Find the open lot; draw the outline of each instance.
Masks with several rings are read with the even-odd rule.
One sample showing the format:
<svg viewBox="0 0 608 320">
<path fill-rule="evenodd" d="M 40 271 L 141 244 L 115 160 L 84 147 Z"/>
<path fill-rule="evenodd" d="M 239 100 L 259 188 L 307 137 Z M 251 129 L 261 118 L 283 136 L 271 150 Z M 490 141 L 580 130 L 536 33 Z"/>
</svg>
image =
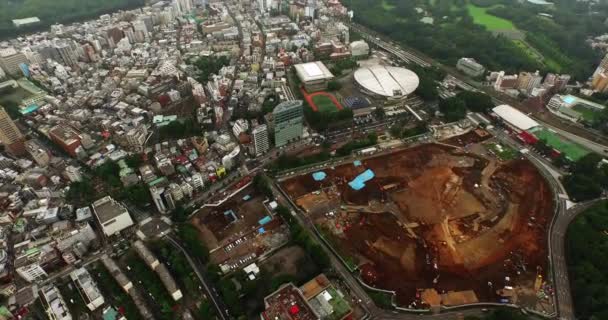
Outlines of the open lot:
<svg viewBox="0 0 608 320">
<path fill-rule="evenodd" d="M 488 8 L 479 7 L 469 3 L 467 6 L 467 10 L 473 19 L 474 23 L 485 26 L 489 31 L 498 30 L 511 30 L 516 28 L 511 21 L 498 17 L 492 15 L 487 13 Z"/>
<path fill-rule="evenodd" d="M 540 300 L 535 298 L 534 281 L 538 275 L 544 276 L 547 268 L 546 232 L 553 213 L 552 193 L 549 187 L 535 167 L 527 161 L 518 159 L 506 162 L 442 145 L 428 144 L 382 156 L 364 159 L 359 163 L 348 164 L 324 170 L 326 177 L 318 182 L 309 173 L 282 182 L 282 187 L 325 234 L 346 260 L 355 260 L 359 265 L 362 279 L 372 286 L 397 292 L 397 303 L 404 306 L 427 306 L 432 303 L 422 298 L 421 291 L 433 289 L 439 293 L 460 292 L 443 295 L 443 304 L 454 304 L 481 301 L 495 302 L 504 299 L 534 307 Z M 363 187 L 356 191 L 352 182 L 368 171 L 374 172 L 370 180 L 368 172 Z M 506 293 L 501 290 L 506 286 L 515 288 Z"/>
<path fill-rule="evenodd" d="M 205 244 L 210 250 L 211 262 L 223 268 L 224 272 L 228 272 L 249 264 L 266 252 L 282 245 L 288 240 L 289 233 L 288 228 L 280 218 L 274 216 L 267 207 L 267 200 L 250 185 L 219 205 L 201 208 L 192 218 L 192 222 L 198 229 Z"/>
</svg>

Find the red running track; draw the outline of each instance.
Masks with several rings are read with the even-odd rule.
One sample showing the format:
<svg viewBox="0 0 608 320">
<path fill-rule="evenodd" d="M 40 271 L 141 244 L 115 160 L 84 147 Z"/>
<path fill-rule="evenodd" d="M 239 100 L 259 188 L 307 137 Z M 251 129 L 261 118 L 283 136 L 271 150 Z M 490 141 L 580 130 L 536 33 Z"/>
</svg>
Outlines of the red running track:
<svg viewBox="0 0 608 320">
<path fill-rule="evenodd" d="M 311 107 L 315 112 L 319 112 L 319 110 L 316 104 L 314 103 L 312 98 L 319 95 L 325 96 L 329 98 L 337 108 L 339 110 L 343 110 L 343 108 L 339 101 L 335 98 L 335 96 L 327 92 L 322 91 L 318 92 L 311 93 L 311 94 L 307 93 L 305 89 L 301 86 L 301 91 L 305 99 Z"/>
</svg>

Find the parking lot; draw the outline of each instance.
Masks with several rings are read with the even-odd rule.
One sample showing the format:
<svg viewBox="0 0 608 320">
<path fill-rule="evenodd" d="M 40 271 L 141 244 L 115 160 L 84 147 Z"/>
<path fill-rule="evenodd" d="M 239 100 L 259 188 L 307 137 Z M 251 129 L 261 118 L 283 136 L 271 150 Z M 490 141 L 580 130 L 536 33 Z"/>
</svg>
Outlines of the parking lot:
<svg viewBox="0 0 608 320">
<path fill-rule="evenodd" d="M 275 216 L 269 205 L 271 201 L 256 191 L 253 187 L 249 186 L 220 205 L 201 209 L 191 220 L 201 233 L 201 237 L 210 251 L 211 262 L 219 265 L 225 273 L 236 270 L 249 264 L 267 252 L 285 243 L 288 239 L 289 232 L 287 227 L 280 218 Z"/>
</svg>

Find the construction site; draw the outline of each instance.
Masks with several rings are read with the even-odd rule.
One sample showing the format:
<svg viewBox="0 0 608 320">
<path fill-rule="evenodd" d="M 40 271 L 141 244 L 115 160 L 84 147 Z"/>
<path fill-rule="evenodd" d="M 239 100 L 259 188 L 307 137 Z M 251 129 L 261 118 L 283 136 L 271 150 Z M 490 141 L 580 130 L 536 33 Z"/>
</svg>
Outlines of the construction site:
<svg viewBox="0 0 608 320">
<path fill-rule="evenodd" d="M 547 270 L 547 232 L 553 213 L 553 198 L 549 185 L 531 163 L 519 157 L 507 160 L 492 156 L 492 152 L 475 152 L 486 145 L 473 140 L 477 147 L 464 149 L 446 144 L 426 144 L 389 154 L 355 161 L 351 163 L 293 177 L 281 182 L 281 187 L 314 223 L 318 230 L 350 266 L 359 270 L 362 280 L 372 287 L 395 292 L 395 303 L 403 307 L 424 309 L 484 302 L 510 303 L 540 310 L 549 309 L 551 288 L 545 281 Z"/>
<path fill-rule="evenodd" d="M 277 205 L 267 199 L 250 185 L 227 196 L 219 203 L 207 204 L 200 208 L 190 221 L 196 226 L 204 243 L 210 250 L 211 263 L 218 264 L 225 274 L 250 264 L 264 254 L 285 244 L 289 238 L 289 230 L 282 220 L 276 217 L 273 212 Z"/>
</svg>

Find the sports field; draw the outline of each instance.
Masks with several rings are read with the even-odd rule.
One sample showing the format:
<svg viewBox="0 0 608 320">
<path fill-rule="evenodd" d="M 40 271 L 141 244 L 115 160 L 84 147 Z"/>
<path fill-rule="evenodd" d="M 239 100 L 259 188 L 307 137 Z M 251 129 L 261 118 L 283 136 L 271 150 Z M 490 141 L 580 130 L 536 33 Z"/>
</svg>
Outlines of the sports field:
<svg viewBox="0 0 608 320">
<path fill-rule="evenodd" d="M 556 134 L 546 129 L 541 129 L 533 132 L 533 134 L 539 139 L 547 141 L 547 144 L 557 150 L 565 154 L 570 160 L 575 161 L 583 157 L 590 152 L 579 145 L 572 142 L 566 140 L 560 137 Z"/>
<path fill-rule="evenodd" d="M 344 109 L 340 103 L 335 96 L 330 93 L 322 91 L 319 92 L 309 93 L 302 87 L 300 89 L 302 94 L 312 109 L 316 112 L 329 113 Z"/>
<path fill-rule="evenodd" d="M 312 100 L 317 107 L 320 113 L 321 112 L 329 113 L 331 112 L 338 111 L 337 107 L 334 103 L 328 96 L 324 95 L 314 95 L 313 97 L 312 95 Z"/>
<path fill-rule="evenodd" d="M 469 3 L 467 6 L 468 13 L 472 16 L 474 23 L 485 26 L 489 31 L 498 30 L 506 30 L 515 29 L 515 27 L 511 21 L 498 17 L 492 15 L 487 13 L 488 8 L 479 7 Z"/>
<path fill-rule="evenodd" d="M 598 111 L 588 108 L 578 105 L 576 105 L 572 107 L 572 109 L 580 114 L 584 120 L 590 121 L 594 121 L 597 117 L 598 115 Z"/>
</svg>

